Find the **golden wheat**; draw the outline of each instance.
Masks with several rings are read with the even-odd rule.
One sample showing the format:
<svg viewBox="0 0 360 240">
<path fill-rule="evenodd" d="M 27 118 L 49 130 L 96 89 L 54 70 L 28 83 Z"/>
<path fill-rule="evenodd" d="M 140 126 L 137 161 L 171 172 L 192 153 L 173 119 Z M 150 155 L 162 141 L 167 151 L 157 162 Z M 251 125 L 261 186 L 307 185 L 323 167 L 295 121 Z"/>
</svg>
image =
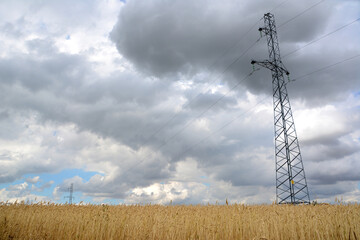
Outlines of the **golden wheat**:
<svg viewBox="0 0 360 240">
<path fill-rule="evenodd" d="M 287 239 L 360 239 L 360 204 L 316 205 L 257 205 L 251 206 L 235 204 L 231 205 L 201 205 L 191 206 L 178 205 L 172 206 L 150 205 L 115 206 L 103 205 L 84 205 L 36 204 L 11 204 L 1 203 L 0 208 L 0 239 L 7 239 L 272 239 L 276 240 Z"/>
</svg>

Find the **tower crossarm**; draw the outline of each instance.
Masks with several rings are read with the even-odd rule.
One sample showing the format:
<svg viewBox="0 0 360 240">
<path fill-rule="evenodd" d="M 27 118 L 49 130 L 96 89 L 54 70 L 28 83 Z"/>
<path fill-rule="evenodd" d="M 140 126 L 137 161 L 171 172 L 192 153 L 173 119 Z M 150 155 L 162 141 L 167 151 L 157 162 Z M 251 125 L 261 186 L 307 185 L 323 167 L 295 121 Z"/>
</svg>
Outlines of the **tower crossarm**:
<svg viewBox="0 0 360 240">
<path fill-rule="evenodd" d="M 264 67 L 272 71 L 276 71 L 277 70 L 288 75 L 290 74 L 286 68 L 284 67 L 282 63 L 281 62 L 281 66 L 278 65 L 274 63 L 269 61 L 270 60 L 258 61 L 253 60 L 252 59 L 251 64 L 256 64 L 260 66 Z"/>
</svg>

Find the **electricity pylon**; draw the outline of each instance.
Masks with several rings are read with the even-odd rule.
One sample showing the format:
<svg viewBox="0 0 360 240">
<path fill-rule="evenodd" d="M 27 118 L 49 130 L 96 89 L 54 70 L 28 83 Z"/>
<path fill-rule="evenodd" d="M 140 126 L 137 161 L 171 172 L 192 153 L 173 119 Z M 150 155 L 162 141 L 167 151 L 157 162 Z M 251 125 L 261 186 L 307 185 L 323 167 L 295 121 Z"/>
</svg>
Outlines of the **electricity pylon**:
<svg viewBox="0 0 360 240">
<path fill-rule="evenodd" d="M 73 194 L 73 184 L 72 182 L 69 188 L 68 188 L 70 196 L 69 194 L 69 196 L 65 196 L 64 198 L 69 198 L 69 204 L 72 204 L 72 200 L 74 199 Z"/>
<path fill-rule="evenodd" d="M 285 80 L 283 74 L 290 75 L 286 69 L 281 60 L 274 16 L 271 12 L 264 15 L 265 27 L 259 28 L 260 34 L 264 33 L 266 35 L 269 54 L 269 60 L 261 61 L 252 61 L 251 64 L 256 64 L 271 70 L 272 76 L 273 96 L 274 118 L 275 142 L 276 179 L 276 202 L 280 204 L 285 203 L 297 204 L 300 203 L 310 203 L 310 199 L 303 165 L 297 136 Z"/>
</svg>

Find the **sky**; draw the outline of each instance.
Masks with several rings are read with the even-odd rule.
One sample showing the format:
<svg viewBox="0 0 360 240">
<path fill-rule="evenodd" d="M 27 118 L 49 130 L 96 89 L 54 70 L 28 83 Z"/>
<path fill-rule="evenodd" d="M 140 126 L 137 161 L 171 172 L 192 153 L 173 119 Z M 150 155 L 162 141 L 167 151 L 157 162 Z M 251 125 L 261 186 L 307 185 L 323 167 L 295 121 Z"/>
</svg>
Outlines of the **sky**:
<svg viewBox="0 0 360 240">
<path fill-rule="evenodd" d="M 74 185 L 74 202 L 121 204 L 211 204 L 224 202 L 254 204 L 275 202 L 275 167 L 271 72 L 261 67 L 252 73 L 251 60 L 264 60 L 268 58 L 266 37 L 259 34 L 258 28 L 264 26 L 263 15 L 271 11 L 275 17 L 282 61 L 290 73 L 288 89 L 311 200 L 322 202 L 334 202 L 336 198 L 346 202 L 360 202 L 360 0 L 321 0 L 317 1 L 273 0 L 199 0 L 195 1 L 181 0 L 84 0 L 80 1 L 0 0 L 0 201 L 46 201 L 64 203 L 68 200 L 70 183 Z"/>
</svg>

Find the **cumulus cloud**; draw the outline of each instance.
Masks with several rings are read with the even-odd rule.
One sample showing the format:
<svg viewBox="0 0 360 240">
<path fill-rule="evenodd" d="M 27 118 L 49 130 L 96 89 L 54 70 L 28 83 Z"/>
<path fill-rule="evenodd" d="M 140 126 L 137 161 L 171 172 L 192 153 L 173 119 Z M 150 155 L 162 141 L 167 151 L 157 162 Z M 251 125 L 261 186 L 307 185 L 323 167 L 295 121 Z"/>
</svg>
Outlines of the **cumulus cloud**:
<svg viewBox="0 0 360 240">
<path fill-rule="evenodd" d="M 49 201 L 52 199 L 48 196 L 45 196 L 32 193 L 34 191 L 38 192 L 42 192 L 45 189 L 50 187 L 53 182 L 49 182 L 42 185 L 40 188 L 35 186 L 34 184 L 29 185 L 27 182 L 23 182 L 23 183 L 12 185 L 7 188 L 4 188 L 0 189 L 0 201 L 5 202 L 10 202 L 12 203 L 16 201 L 18 202 L 22 201 L 29 202 L 34 202 Z"/>
<path fill-rule="evenodd" d="M 219 3 L 204 0 L 195 2 L 175 1 L 167 3 L 160 1 L 143 2 L 139 1 L 131 1 L 122 8 L 116 25 L 111 33 L 111 38 L 115 42 L 120 53 L 130 60 L 140 69 L 150 70 L 154 75 L 160 75 L 182 71 L 186 73 L 193 69 L 197 71 L 208 66 L 230 45 L 237 41 L 240 36 L 244 35 L 251 26 L 259 20 L 264 13 L 271 9 L 268 4 L 260 5 L 253 4 L 249 1 L 237 2 L 231 0 Z M 293 38 L 296 42 L 311 39 L 322 26 L 327 17 L 324 7 L 314 10 L 310 17 L 300 23 L 296 31 L 297 35 Z M 279 13 L 279 19 L 286 19 L 292 16 L 307 3 L 297 1 L 292 7 L 287 9 L 286 13 Z M 239 43 L 239 48 L 244 48 L 250 44 L 254 34 Z M 228 60 L 233 58 L 234 54 L 229 54 Z M 287 42 L 292 38 L 286 37 Z M 307 22 L 311 22 L 311 29 Z M 253 32 L 257 34 L 256 27 Z M 213 66 L 216 68 L 221 66 Z"/>
<path fill-rule="evenodd" d="M 352 1 L 325 1 L 297 18 L 286 23 L 291 18 L 315 3 L 311 1 L 287 2 L 280 6 L 281 1 L 266 1 L 261 4 L 251 1 L 170 1 L 142 1 L 132 0 L 125 3 L 117 1 L 91 1 L 87 4 L 70 2 L 52 3 L 28 2 L 24 5 L 14 0 L 3 15 L 6 20 L 0 27 L 4 34 L 0 36 L 0 92 L 0 183 L 9 185 L 1 190 L 1 199 L 8 199 L 32 197 L 46 189 L 53 189 L 52 198 L 60 202 L 70 183 L 74 183 L 76 192 L 95 200 L 120 199 L 127 203 L 191 203 L 224 202 L 226 198 L 234 202 L 259 203 L 274 201 L 273 113 L 271 103 L 271 76 L 268 70 L 262 69 L 245 78 L 251 70 L 250 59 L 267 59 L 267 48 L 264 38 L 257 42 L 263 14 L 274 8 L 281 49 L 283 55 L 358 17 L 355 10 L 359 3 Z M 358 60 L 354 60 L 287 84 L 293 109 L 311 194 L 325 201 L 343 194 L 350 200 L 359 199 L 356 184 L 360 179 L 356 160 L 359 156 L 359 75 Z M 294 78 L 359 53 L 358 38 L 354 31 L 359 23 L 355 23 L 340 32 L 284 58 L 284 63 Z M 74 174 L 55 186 L 51 180 L 42 182 L 42 174 L 56 174 L 69 167 L 97 173 L 87 179 Z M 25 182 L 19 185 L 13 182 L 25 178 Z"/>
<path fill-rule="evenodd" d="M 253 4 L 249 1 L 244 1 L 240 3 L 231 0 L 219 3 L 205 0 L 193 2 L 179 1 L 164 4 L 164 2 L 155 0 L 150 2 L 131 1 L 121 9 L 117 23 L 111 33 L 111 38 L 115 43 L 120 53 L 133 63 L 139 71 L 145 71 L 156 76 L 180 74 L 190 75 L 202 71 L 210 71 L 221 72 L 258 38 L 257 27 L 252 28 L 250 35 L 248 31 L 256 21 L 259 27 L 264 23 L 259 20 L 264 13 L 277 6 L 277 2 L 272 2 L 272 6 L 265 4 Z M 310 1 L 294 2 L 275 11 L 279 29 L 279 38 L 283 53 L 287 53 L 325 34 L 329 30 L 334 30 L 327 26 L 332 20 L 329 13 L 335 12 L 336 6 L 333 2 L 329 3 L 324 2 L 306 12 L 304 17 L 287 22 L 314 2 Z M 324 103 L 329 100 L 346 97 L 358 84 L 356 77 L 360 74 L 358 69 L 352 63 L 343 66 L 344 70 L 340 72 L 336 69 L 331 69 L 326 72 L 305 79 L 296 83 L 296 92 L 291 94 L 293 98 L 300 98 L 310 105 Z M 324 41 L 296 54 L 289 55 L 284 62 L 294 78 L 317 69 L 347 57 L 360 52 L 359 48 L 349 39 L 352 48 L 339 49 L 334 41 Z M 221 77 L 232 84 L 240 79 L 250 71 L 249 63 L 251 59 L 266 59 L 267 55 L 266 42 L 260 42 Z M 269 93 L 270 86 L 268 81 L 269 73 L 258 74 L 257 80 L 243 82 L 253 92 Z M 223 57 L 222 53 L 238 41 L 237 47 L 233 49 Z M 344 6 L 352 5 L 352 2 L 346 1 L 338 5 Z M 351 12 L 355 20 L 357 12 Z M 334 13 L 334 19 L 339 16 Z M 340 85 L 338 79 L 342 79 Z"/>
<path fill-rule="evenodd" d="M 40 176 L 36 176 L 32 178 L 28 178 L 27 177 L 26 182 L 34 184 L 38 183 L 40 179 Z"/>
</svg>

